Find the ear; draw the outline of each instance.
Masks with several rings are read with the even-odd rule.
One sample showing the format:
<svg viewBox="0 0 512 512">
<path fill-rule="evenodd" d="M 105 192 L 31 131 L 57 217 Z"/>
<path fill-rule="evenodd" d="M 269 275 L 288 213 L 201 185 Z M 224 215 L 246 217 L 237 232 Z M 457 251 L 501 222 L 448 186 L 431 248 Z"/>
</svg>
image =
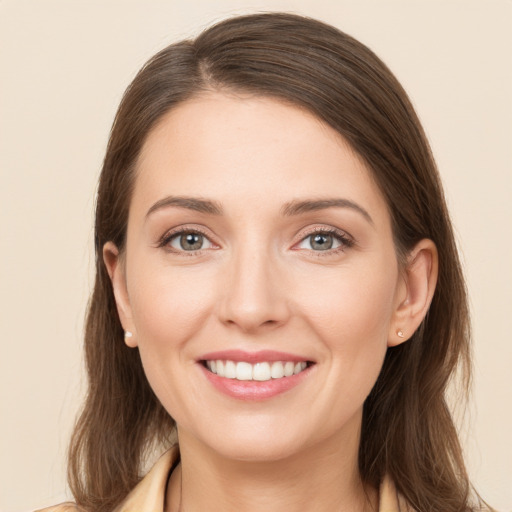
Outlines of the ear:
<svg viewBox="0 0 512 512">
<path fill-rule="evenodd" d="M 118 250 L 117 246 L 112 242 L 107 242 L 103 247 L 103 259 L 112 284 L 114 294 L 118 313 L 122 325 L 125 332 L 125 341 L 126 345 L 133 348 L 137 346 L 135 332 L 133 323 L 130 303 L 126 284 L 124 264 Z"/>
<path fill-rule="evenodd" d="M 388 346 L 396 346 L 408 340 L 420 325 L 428 312 L 436 286 L 438 273 L 438 256 L 437 249 L 433 241 L 428 239 L 421 239 L 409 253 L 405 267 L 402 271 L 402 281 L 397 289 L 397 299 L 388 337 Z"/>
</svg>

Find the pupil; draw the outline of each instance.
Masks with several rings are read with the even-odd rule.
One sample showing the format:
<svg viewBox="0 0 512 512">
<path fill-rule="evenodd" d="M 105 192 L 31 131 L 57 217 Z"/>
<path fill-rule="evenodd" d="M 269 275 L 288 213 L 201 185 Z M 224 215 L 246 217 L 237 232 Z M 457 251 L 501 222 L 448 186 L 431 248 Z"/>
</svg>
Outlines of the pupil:
<svg viewBox="0 0 512 512">
<path fill-rule="evenodd" d="M 330 235 L 326 235 L 318 234 L 313 236 L 312 244 L 311 244 L 313 249 L 323 250 L 327 250 L 331 248 L 332 248 L 333 242 L 333 237 Z"/>
<path fill-rule="evenodd" d="M 202 246 L 202 235 L 194 233 L 189 233 L 180 237 L 180 244 L 183 249 L 188 250 L 199 250 Z"/>
</svg>

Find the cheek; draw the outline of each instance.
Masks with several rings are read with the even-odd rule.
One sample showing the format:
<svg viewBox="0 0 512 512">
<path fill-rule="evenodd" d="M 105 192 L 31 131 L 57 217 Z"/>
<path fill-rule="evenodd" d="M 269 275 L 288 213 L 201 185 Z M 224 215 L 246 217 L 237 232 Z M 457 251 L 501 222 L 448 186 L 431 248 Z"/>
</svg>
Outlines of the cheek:
<svg viewBox="0 0 512 512">
<path fill-rule="evenodd" d="M 204 322 L 210 311 L 213 300 L 214 288 L 211 284 L 211 276 L 207 276 L 203 271 L 154 265 L 140 265 L 139 269 L 145 269 L 133 273 L 128 285 L 133 318 L 136 328 L 140 345 L 151 344 L 155 349 L 162 350 L 169 349 L 186 342 Z"/>
<path fill-rule="evenodd" d="M 396 274 L 392 271 L 385 272 L 371 271 L 366 267 L 359 271 L 353 268 L 318 276 L 313 280 L 314 286 L 306 284 L 301 290 L 297 290 L 295 295 L 301 303 L 301 308 L 310 325 L 321 333 L 321 337 L 329 341 L 333 349 L 340 347 L 351 348 L 357 351 L 375 343 L 386 343 L 390 321 L 392 316 L 396 283 Z"/>
</svg>

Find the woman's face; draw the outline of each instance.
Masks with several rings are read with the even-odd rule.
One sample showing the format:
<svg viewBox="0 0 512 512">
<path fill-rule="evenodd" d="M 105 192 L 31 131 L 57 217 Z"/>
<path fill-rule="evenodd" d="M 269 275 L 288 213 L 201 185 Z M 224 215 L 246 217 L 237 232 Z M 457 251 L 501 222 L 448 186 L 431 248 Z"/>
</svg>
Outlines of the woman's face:
<svg viewBox="0 0 512 512">
<path fill-rule="evenodd" d="M 353 442 L 358 439 L 362 407 L 379 374 L 387 346 L 397 331 L 395 312 L 407 292 L 400 277 L 386 202 L 364 165 L 339 134 L 308 112 L 273 99 L 208 93 L 181 104 L 163 118 L 148 137 L 140 157 L 129 216 L 126 251 L 120 266 L 113 265 L 115 290 L 123 326 L 134 333 L 128 343 L 138 346 L 146 375 L 159 400 L 177 423 L 180 439 L 190 439 L 226 457 L 248 460 L 277 460 L 323 443 Z"/>
</svg>

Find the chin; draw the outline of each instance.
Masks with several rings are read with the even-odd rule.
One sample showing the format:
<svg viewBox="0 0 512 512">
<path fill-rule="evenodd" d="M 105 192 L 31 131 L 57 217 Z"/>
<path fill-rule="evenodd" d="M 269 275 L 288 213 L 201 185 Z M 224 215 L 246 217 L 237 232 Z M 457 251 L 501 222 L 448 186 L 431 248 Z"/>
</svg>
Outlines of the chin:
<svg viewBox="0 0 512 512">
<path fill-rule="evenodd" d="M 322 444 L 325 439 L 331 437 L 335 432 L 321 431 L 321 425 L 316 426 L 306 423 L 293 422 L 291 418 L 286 421 L 266 418 L 266 421 L 261 421 L 256 425 L 254 421 L 250 423 L 246 421 L 234 421 L 230 429 L 220 424 L 218 429 L 211 427 L 208 431 L 198 432 L 198 436 L 202 444 L 207 446 L 218 455 L 226 459 L 239 461 L 256 462 L 274 462 L 291 458 L 305 452 L 309 447 Z"/>
<path fill-rule="evenodd" d="M 274 462 L 288 458 L 298 454 L 304 448 L 304 444 L 290 439 L 270 439 L 268 435 L 266 440 L 258 439 L 231 439 L 227 442 L 211 446 L 215 451 L 224 458 L 232 460 L 250 462 Z"/>
</svg>

